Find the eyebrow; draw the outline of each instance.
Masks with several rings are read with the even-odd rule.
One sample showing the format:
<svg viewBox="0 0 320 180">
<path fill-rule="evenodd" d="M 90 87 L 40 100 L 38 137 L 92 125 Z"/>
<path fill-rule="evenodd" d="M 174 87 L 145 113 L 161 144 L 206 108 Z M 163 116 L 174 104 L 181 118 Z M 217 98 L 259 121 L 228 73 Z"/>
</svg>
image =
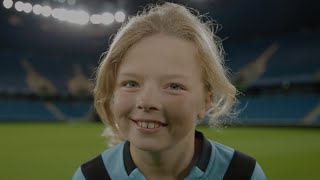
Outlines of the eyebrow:
<svg viewBox="0 0 320 180">
<path fill-rule="evenodd" d="M 186 79 L 190 78 L 190 76 L 182 74 L 165 74 L 160 78 L 163 79 Z M 128 72 L 123 72 L 125 73 L 121 73 L 120 72 L 119 77 L 133 77 L 138 78 L 142 76 L 143 75 L 140 75 L 136 73 Z"/>
<path fill-rule="evenodd" d="M 176 74 L 168 74 L 163 76 L 168 79 L 186 79 L 190 77 L 191 76 L 186 75 Z"/>
</svg>

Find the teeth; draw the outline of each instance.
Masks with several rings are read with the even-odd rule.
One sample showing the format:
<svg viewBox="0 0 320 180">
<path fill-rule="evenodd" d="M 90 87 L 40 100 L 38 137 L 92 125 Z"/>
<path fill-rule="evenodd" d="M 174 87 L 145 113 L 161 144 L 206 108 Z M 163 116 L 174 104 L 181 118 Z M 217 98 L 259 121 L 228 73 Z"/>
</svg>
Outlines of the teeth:
<svg viewBox="0 0 320 180">
<path fill-rule="evenodd" d="M 144 128 L 148 128 L 148 123 L 144 122 L 142 122 L 142 127 Z"/>
<path fill-rule="evenodd" d="M 146 122 L 137 122 L 138 126 L 143 127 L 141 128 L 146 128 L 150 129 L 157 128 L 160 126 L 158 123 L 148 122 L 150 123 Z"/>
<path fill-rule="evenodd" d="M 148 123 L 148 128 L 154 128 L 155 126 L 155 124 L 153 123 Z"/>
</svg>

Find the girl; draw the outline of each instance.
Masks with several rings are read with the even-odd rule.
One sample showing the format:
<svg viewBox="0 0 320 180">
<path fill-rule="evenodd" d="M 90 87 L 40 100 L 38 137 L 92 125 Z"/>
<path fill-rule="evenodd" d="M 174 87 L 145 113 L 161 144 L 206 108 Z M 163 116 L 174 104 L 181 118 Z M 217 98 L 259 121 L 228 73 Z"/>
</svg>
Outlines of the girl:
<svg viewBox="0 0 320 180">
<path fill-rule="evenodd" d="M 94 94 L 95 106 L 99 115 L 106 125 L 105 135 L 109 143 L 117 144 L 79 167 L 73 178 L 74 180 L 107 179 L 146 179 L 150 180 L 193 179 L 266 179 L 262 169 L 254 159 L 233 149 L 207 139 L 201 133 L 196 131 L 196 124 L 206 116 L 210 117 L 210 124 L 214 125 L 218 119 L 231 114 L 231 110 L 235 101 L 236 90 L 227 77 L 223 64 L 222 50 L 218 41 L 213 32 L 212 26 L 209 22 L 203 22 L 199 17 L 183 6 L 171 3 L 166 3 L 154 6 L 132 18 L 120 30 L 115 37 L 106 56 L 102 59 L 97 74 L 97 79 Z"/>
</svg>

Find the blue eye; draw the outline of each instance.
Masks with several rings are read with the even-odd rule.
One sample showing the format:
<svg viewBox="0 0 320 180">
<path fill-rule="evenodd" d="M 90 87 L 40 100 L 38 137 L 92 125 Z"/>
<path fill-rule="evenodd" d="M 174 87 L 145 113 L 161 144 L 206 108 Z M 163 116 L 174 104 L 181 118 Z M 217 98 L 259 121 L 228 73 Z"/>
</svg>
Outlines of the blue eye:
<svg viewBox="0 0 320 180">
<path fill-rule="evenodd" d="M 126 82 L 122 85 L 125 86 L 127 88 L 137 88 L 139 86 L 138 83 L 137 83 L 133 81 L 130 81 Z"/>
<path fill-rule="evenodd" d="M 180 85 L 176 83 L 173 83 L 169 85 L 170 90 L 178 91 L 179 90 L 183 90 L 184 88 Z"/>
</svg>

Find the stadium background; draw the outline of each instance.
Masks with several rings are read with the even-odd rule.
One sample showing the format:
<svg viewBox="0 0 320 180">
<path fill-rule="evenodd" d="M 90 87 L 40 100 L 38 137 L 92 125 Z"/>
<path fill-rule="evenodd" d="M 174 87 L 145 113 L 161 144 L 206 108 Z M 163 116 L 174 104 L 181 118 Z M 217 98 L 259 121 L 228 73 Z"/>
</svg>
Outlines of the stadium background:
<svg viewBox="0 0 320 180">
<path fill-rule="evenodd" d="M 74 171 L 79 164 L 104 150 L 105 142 L 100 136 L 103 126 L 99 121 L 92 107 L 91 91 L 94 84 L 94 72 L 101 53 L 107 50 L 110 37 L 121 27 L 121 23 L 149 3 L 157 1 L 95 0 L 45 0 L 23 1 L 1 0 L 0 17 L 0 167 L 0 179 L 12 180 L 19 179 L 70 179 Z M 220 129 L 210 129 L 204 126 L 198 127 L 210 138 L 253 155 L 260 163 L 270 179 L 320 179 L 319 169 L 320 155 L 320 133 L 318 128 L 320 124 L 320 4 L 318 1 L 280 0 L 180 0 L 173 1 L 198 9 L 202 15 L 206 13 L 222 26 L 217 35 L 222 39 L 226 54 L 226 65 L 230 68 L 232 80 L 242 93 L 239 97 L 240 103 L 238 108 L 243 109 L 236 121 L 227 121 Z"/>
</svg>

